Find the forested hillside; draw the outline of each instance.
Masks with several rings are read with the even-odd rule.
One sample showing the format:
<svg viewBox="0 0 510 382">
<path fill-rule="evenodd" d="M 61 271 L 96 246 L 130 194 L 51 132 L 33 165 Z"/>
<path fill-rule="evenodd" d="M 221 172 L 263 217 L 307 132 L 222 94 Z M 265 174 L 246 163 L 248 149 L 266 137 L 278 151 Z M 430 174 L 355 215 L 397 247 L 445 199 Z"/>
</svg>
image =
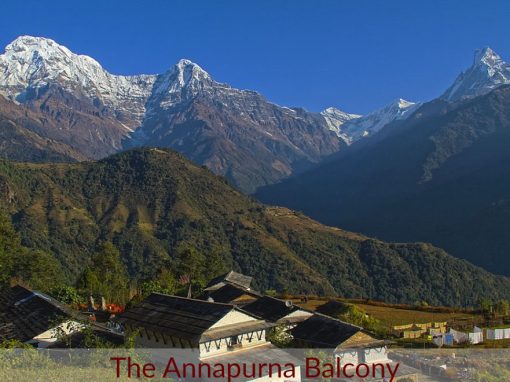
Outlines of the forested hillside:
<svg viewBox="0 0 510 382">
<path fill-rule="evenodd" d="M 436 100 L 422 106 L 413 116 L 398 124 L 390 125 L 372 139 L 351 147 L 333 160 L 305 174 L 259 191 L 257 196 L 264 202 L 278 204 L 300 210 L 323 223 L 337 226 L 389 241 L 426 241 L 443 248 L 456 257 L 465 259 L 494 273 L 510 275 L 510 260 L 507 249 L 510 245 L 510 181 L 510 86 L 502 86 L 485 95 L 457 103 Z"/>
<path fill-rule="evenodd" d="M 156 149 L 141 149 L 121 153 L 100 161 L 68 164 L 30 164 L 0 161 L 0 202 L 14 225 L 24 247 L 52 255 L 63 270 L 66 283 L 84 282 L 84 271 L 94 265 L 94 280 L 108 280 L 112 272 L 109 266 L 97 266 L 101 254 L 107 254 L 115 265 L 115 249 L 103 246 L 109 241 L 118 249 L 132 284 L 164 279 L 166 285 L 177 285 L 181 276 L 191 274 L 194 284 L 202 284 L 209 278 L 231 268 L 255 277 L 256 289 L 383 299 L 390 302 L 409 302 L 426 301 L 430 304 L 473 305 L 482 297 L 510 298 L 510 279 L 495 276 L 466 262 L 453 258 L 440 249 L 427 244 L 391 244 L 323 225 L 289 209 L 264 206 L 229 186 L 224 179 L 192 163 L 173 151 Z M 12 276 L 23 279 L 24 275 L 16 275 L 15 266 Z M 14 261 L 20 261 L 21 256 L 14 256 Z"/>
</svg>

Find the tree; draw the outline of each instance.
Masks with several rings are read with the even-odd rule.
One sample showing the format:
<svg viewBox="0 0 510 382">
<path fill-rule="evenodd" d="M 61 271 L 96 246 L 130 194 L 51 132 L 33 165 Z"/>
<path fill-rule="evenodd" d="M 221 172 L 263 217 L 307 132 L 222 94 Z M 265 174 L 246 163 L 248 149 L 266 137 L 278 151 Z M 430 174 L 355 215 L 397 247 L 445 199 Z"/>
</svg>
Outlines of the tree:
<svg viewBox="0 0 510 382">
<path fill-rule="evenodd" d="M 13 275 L 12 273 L 15 266 L 15 258 L 22 250 L 20 237 L 19 236 L 14 229 L 10 220 L 6 214 L 0 211 L 0 285 L 7 285 Z"/>
<path fill-rule="evenodd" d="M 21 246 L 21 241 L 19 236 L 16 232 L 9 217 L 4 212 L 0 211 L 0 253 L 13 253 L 20 250 Z"/>
<path fill-rule="evenodd" d="M 177 252 L 177 270 L 180 275 L 189 275 L 193 279 L 198 279 L 202 278 L 205 270 L 205 264 L 206 260 L 204 256 L 195 248 L 191 246 L 186 245 L 182 245 Z"/>
<path fill-rule="evenodd" d="M 188 284 L 188 290 L 187 294 L 189 295 L 192 290 L 197 290 L 202 288 L 205 284 L 205 278 L 206 260 L 204 255 L 196 250 L 193 246 L 185 245 L 181 245 L 177 253 L 176 266 L 178 275 Z"/>
<path fill-rule="evenodd" d="M 61 302 L 65 304 L 77 304 L 83 301 L 75 287 L 69 286 L 60 286 L 53 289 L 50 294 L 56 299 Z"/>
<path fill-rule="evenodd" d="M 269 331 L 267 336 L 267 340 L 276 346 L 281 347 L 279 348 L 287 347 L 290 345 L 293 339 L 292 335 L 288 332 L 288 328 L 285 324 L 280 324 Z"/>
<path fill-rule="evenodd" d="M 17 280 L 29 285 L 31 288 L 45 291 L 49 291 L 64 281 L 62 268 L 59 262 L 51 255 L 42 251 L 25 248 L 21 244 L 21 240 L 7 215 L 0 211 L 0 285 L 6 285 L 12 280 Z"/>
<path fill-rule="evenodd" d="M 500 314 L 505 316 L 509 315 L 510 306 L 508 301 L 506 300 L 502 300 L 498 301 L 495 307 L 496 312 Z"/>
<path fill-rule="evenodd" d="M 140 290 L 142 299 L 148 296 L 153 293 L 172 294 L 176 291 L 172 288 L 168 288 L 163 286 L 159 280 L 149 280 L 151 281 L 146 281 L 141 284 L 140 286 Z"/>
<path fill-rule="evenodd" d="M 51 255 L 43 251 L 27 249 L 26 250 L 22 250 L 18 259 L 15 270 L 13 272 L 14 277 L 21 280 L 32 288 L 46 292 L 50 291 L 64 283 L 63 270 L 60 263 Z"/>
<path fill-rule="evenodd" d="M 488 313 L 492 312 L 492 309 L 493 303 L 490 299 L 486 298 L 482 298 L 479 302 L 480 308 L 483 313 Z"/>
<path fill-rule="evenodd" d="M 109 301 L 123 304 L 127 301 L 129 280 L 126 267 L 121 260 L 121 255 L 117 248 L 110 242 L 105 242 L 100 247 L 97 253 L 93 255 L 91 265 L 85 268 L 80 281 L 78 285 L 82 292 L 92 295 L 103 296 Z"/>
</svg>

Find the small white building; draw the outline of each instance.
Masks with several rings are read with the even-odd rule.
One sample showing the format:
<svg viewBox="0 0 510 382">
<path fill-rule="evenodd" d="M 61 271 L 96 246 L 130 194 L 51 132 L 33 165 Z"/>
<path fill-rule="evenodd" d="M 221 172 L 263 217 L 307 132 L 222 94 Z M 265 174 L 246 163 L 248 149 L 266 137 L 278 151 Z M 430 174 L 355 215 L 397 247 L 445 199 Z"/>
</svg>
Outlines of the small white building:
<svg viewBox="0 0 510 382">
<path fill-rule="evenodd" d="M 495 328 L 493 329 L 486 329 L 486 339 L 489 340 L 499 340 L 510 339 L 510 328 Z"/>
</svg>

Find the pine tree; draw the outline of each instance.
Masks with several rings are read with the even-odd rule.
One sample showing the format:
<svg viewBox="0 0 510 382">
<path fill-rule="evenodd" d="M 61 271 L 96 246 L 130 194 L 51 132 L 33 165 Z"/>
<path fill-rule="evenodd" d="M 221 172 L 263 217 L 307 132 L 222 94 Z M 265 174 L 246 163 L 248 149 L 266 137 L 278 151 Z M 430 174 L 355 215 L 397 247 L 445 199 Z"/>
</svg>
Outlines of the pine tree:
<svg viewBox="0 0 510 382">
<path fill-rule="evenodd" d="M 111 242 L 105 242 L 100 247 L 98 251 L 92 258 L 92 262 L 84 271 L 78 285 L 80 290 L 84 293 L 96 296 L 103 296 L 108 302 L 123 303 L 127 302 L 128 292 L 129 281 L 126 267 L 122 261 L 120 252 Z"/>
</svg>

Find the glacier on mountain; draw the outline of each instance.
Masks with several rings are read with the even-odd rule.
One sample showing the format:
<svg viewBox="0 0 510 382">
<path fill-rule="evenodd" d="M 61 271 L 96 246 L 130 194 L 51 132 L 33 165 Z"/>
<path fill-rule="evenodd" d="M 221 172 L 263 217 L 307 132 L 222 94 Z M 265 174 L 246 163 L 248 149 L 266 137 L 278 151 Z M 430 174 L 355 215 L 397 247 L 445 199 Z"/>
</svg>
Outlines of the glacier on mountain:
<svg viewBox="0 0 510 382">
<path fill-rule="evenodd" d="M 383 127 L 396 120 L 402 120 L 407 118 L 422 104 L 407 101 L 403 99 L 399 99 L 381 108 L 364 116 L 352 114 L 348 114 L 334 108 L 328 108 L 321 113 L 326 119 L 331 130 L 335 131 L 339 137 L 345 141 L 349 145 L 362 138 L 371 136 L 380 131 Z"/>
</svg>

